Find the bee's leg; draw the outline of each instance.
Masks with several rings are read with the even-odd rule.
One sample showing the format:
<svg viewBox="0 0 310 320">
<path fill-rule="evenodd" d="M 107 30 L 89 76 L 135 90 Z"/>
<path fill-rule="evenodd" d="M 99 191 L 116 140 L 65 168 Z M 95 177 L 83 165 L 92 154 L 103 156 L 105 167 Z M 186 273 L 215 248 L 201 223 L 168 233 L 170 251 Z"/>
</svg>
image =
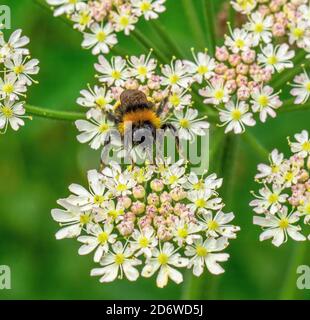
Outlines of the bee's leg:
<svg viewBox="0 0 310 320">
<path fill-rule="evenodd" d="M 111 140 L 110 134 L 107 140 L 105 140 L 105 141 L 102 148 L 101 158 L 100 165 L 100 171 L 102 171 L 104 169 L 105 165 L 105 157 L 107 153 L 105 152 L 105 148 L 110 144 Z"/>
<path fill-rule="evenodd" d="M 180 140 L 178 136 L 178 132 L 174 125 L 170 123 L 166 123 L 160 128 L 165 131 L 166 130 L 170 130 L 172 132 L 175 139 L 177 150 L 181 158 L 185 159 L 185 157 L 182 152 L 180 142 Z"/>
<path fill-rule="evenodd" d="M 164 109 L 167 104 L 169 100 L 169 98 L 171 94 L 171 88 L 170 88 L 167 95 L 161 102 L 156 112 L 157 116 L 159 116 L 163 113 Z"/>
</svg>

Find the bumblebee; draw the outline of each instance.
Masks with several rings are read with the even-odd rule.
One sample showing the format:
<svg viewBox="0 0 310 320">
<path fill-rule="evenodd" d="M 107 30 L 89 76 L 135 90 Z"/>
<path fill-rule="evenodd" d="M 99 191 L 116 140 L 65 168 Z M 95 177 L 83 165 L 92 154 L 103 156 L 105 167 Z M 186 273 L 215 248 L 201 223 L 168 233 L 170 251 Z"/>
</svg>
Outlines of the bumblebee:
<svg viewBox="0 0 310 320">
<path fill-rule="evenodd" d="M 160 128 L 163 134 L 166 130 L 171 130 L 175 138 L 178 150 L 179 148 L 179 140 L 177 136 L 177 130 L 173 124 L 165 122 L 165 111 L 165 107 L 168 101 L 169 95 L 157 106 L 148 100 L 147 96 L 141 90 L 124 90 L 121 95 L 119 103 L 115 105 L 114 110 L 107 113 L 107 118 L 114 123 L 122 139 L 123 143 L 129 138 L 133 146 L 136 146 L 143 143 L 149 151 L 156 140 L 156 134 Z M 107 146 L 111 141 L 106 141 Z"/>
</svg>

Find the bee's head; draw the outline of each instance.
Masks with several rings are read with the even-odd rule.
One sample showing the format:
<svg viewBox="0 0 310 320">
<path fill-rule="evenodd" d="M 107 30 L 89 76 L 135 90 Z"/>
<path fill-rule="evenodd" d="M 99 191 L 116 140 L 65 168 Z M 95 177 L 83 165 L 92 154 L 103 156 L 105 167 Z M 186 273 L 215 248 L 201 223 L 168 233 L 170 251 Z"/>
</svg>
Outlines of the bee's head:
<svg viewBox="0 0 310 320">
<path fill-rule="evenodd" d="M 146 96 L 142 91 L 138 90 L 124 90 L 121 95 L 120 97 L 121 105 L 126 108 L 127 107 L 138 105 L 149 105 L 149 102 Z"/>
</svg>

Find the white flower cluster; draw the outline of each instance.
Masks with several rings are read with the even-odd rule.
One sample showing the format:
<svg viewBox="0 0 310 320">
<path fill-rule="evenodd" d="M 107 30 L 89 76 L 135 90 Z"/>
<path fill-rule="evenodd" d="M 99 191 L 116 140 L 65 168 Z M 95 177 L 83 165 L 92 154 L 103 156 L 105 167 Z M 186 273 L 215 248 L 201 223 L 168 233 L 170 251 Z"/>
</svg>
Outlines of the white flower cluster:
<svg viewBox="0 0 310 320">
<path fill-rule="evenodd" d="M 259 190 L 259 196 L 253 193 L 256 199 L 249 204 L 254 207 L 254 212 L 260 215 L 254 217 L 254 224 L 261 226 L 265 229 L 260 236 L 261 241 L 272 238 L 272 242 L 276 247 L 287 241 L 288 236 L 297 241 L 303 241 L 307 238 L 299 231 L 302 231 L 302 221 L 305 227 L 310 224 L 310 141 L 308 132 L 305 130 L 295 136 L 296 141 L 289 143 L 293 155 L 289 159 L 285 159 L 283 154 L 276 149 L 270 154 L 270 164 L 258 164 L 258 172 L 255 179 L 264 186 Z M 310 233 L 308 238 L 310 241 Z"/>
<path fill-rule="evenodd" d="M 291 95 L 295 97 L 295 99 L 294 103 L 297 104 L 302 104 L 306 103 L 309 99 L 310 95 L 310 77 L 306 70 L 304 70 L 304 72 L 298 75 L 294 78 L 294 82 L 292 85 L 294 88 L 290 91 Z"/>
<path fill-rule="evenodd" d="M 109 52 L 111 47 L 117 44 L 116 32 L 124 32 L 127 36 L 135 27 L 135 25 L 142 16 L 147 20 L 158 18 L 159 14 L 165 11 L 165 0 L 73 0 L 47 0 L 47 3 L 55 8 L 54 15 L 58 16 L 66 14 L 73 23 L 75 28 L 82 32 L 84 36 L 82 47 L 88 49 L 92 49 L 92 54 L 97 55 L 101 53 L 105 54 Z"/>
<path fill-rule="evenodd" d="M 81 96 L 76 102 L 87 109 L 86 115 L 88 120 L 77 120 L 76 125 L 80 133 L 77 138 L 82 143 L 89 143 L 92 149 L 99 149 L 106 145 L 106 141 L 110 139 L 111 145 L 117 149 L 122 145 L 118 131 L 118 125 L 112 121 L 109 121 L 109 115 L 114 115 L 120 103 L 120 96 L 125 89 L 136 89 L 142 91 L 157 110 L 162 102 L 167 99 L 164 109 L 160 116 L 160 122 L 163 124 L 169 120 L 178 131 L 178 138 L 191 141 L 198 135 L 205 135 L 206 131 L 209 127 L 209 123 L 205 121 L 205 117 L 199 119 L 197 109 L 193 108 L 191 86 L 194 81 L 192 76 L 189 72 L 189 68 L 180 60 L 172 59 L 171 64 L 158 67 L 158 63 L 156 59 L 152 58 L 151 52 L 147 55 L 136 56 L 128 57 L 126 60 L 119 56 L 114 56 L 109 62 L 104 56 L 100 55 L 99 60 L 95 67 L 100 84 L 81 91 Z M 119 155 L 124 156 L 127 154 L 121 148 Z"/>
<path fill-rule="evenodd" d="M 80 185 L 72 184 L 69 188 L 72 194 L 68 198 L 57 201 L 64 208 L 51 210 L 54 220 L 60 223 L 61 228 L 56 235 L 56 239 L 75 238 L 83 244 L 78 251 L 80 255 L 94 254 L 94 261 L 102 266 L 92 270 L 91 275 L 100 277 L 100 282 L 110 282 L 124 276 L 131 281 L 136 281 L 139 276 L 150 277 L 157 272 L 157 286 L 161 288 L 166 286 L 169 278 L 176 283 L 180 283 L 184 280 L 179 268 L 190 268 L 195 276 L 200 276 L 206 267 L 213 275 L 225 272 L 218 262 L 228 261 L 229 254 L 221 252 L 229 245 L 229 239 L 236 239 L 236 233 L 240 228 L 231 224 L 235 214 L 222 212 L 224 204 L 217 191 L 222 186 L 222 179 L 218 179 L 215 174 L 200 178 L 194 173 L 187 173 L 183 160 L 173 163 L 169 159 L 157 161 L 156 165 L 129 166 L 124 170 L 114 162 L 100 172 L 93 170 L 88 172 L 89 187 L 86 189 Z M 136 268 L 141 265 L 141 272 Z"/>
<path fill-rule="evenodd" d="M 39 72 L 39 61 L 36 59 L 30 59 L 29 50 L 24 47 L 29 43 L 29 38 L 25 36 L 22 36 L 22 30 L 16 30 L 11 35 L 8 41 L 5 40 L 4 35 L 0 30 L 0 68 L 1 72 L 0 81 L 0 127 L 1 133 L 6 133 L 9 124 L 13 130 L 17 131 L 19 127 L 24 125 L 23 119 L 25 116 L 24 102 L 20 101 L 21 98 L 25 98 L 29 86 L 36 82 L 31 77 Z"/>
</svg>

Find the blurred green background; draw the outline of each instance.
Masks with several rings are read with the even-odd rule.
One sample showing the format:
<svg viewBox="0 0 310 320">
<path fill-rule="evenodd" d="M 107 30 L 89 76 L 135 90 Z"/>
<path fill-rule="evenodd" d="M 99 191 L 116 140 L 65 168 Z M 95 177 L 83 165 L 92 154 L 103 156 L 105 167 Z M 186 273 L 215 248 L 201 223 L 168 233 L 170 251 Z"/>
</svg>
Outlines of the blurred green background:
<svg viewBox="0 0 310 320">
<path fill-rule="evenodd" d="M 125 280 L 103 285 L 99 283 L 97 278 L 91 278 L 88 274 L 94 265 L 90 256 L 82 257 L 77 255 L 78 243 L 73 240 L 56 241 L 54 235 L 58 227 L 49 214 L 57 199 L 68 195 L 67 186 L 73 182 L 85 184 L 87 170 L 98 166 L 98 154 L 76 141 L 76 130 L 72 123 L 35 118 L 17 133 L 10 131 L 0 138 L 0 265 L 10 265 L 12 272 L 12 290 L 0 290 L 0 299 L 180 299 L 185 297 L 208 299 L 270 299 L 289 298 L 310 299 L 310 290 L 297 290 L 295 283 L 297 278 L 296 269 L 299 264 L 310 264 L 309 242 L 301 244 L 291 241 L 277 249 L 269 242 L 258 242 L 259 228 L 252 225 L 252 212 L 248 205 L 251 198 L 249 191 L 256 187 L 253 181 L 257 163 L 265 160 L 240 138 L 225 141 L 237 144 L 235 166 L 226 160 L 224 171 L 232 176 L 224 191 L 228 210 L 233 210 L 236 215 L 235 223 L 242 228 L 237 240 L 232 241 L 228 251 L 232 258 L 225 264 L 226 274 L 216 277 L 207 273 L 196 281 L 186 275 L 184 283 L 178 286 L 171 282 L 164 290 L 156 288 L 154 278 L 148 280 L 140 279 L 133 284 Z M 8 4 L 12 10 L 12 29 L 22 28 L 25 34 L 31 38 L 30 48 L 33 56 L 40 60 L 39 84 L 29 90 L 28 102 L 33 105 L 64 110 L 78 110 L 75 100 L 88 82 L 93 83 L 95 57 L 80 47 L 82 36 L 60 19 L 54 18 L 51 12 L 31 0 L 2 0 L 1 4 Z M 167 0 L 167 10 L 158 21 L 175 41 L 185 56 L 190 57 L 190 48 L 195 47 L 200 50 L 209 45 L 201 39 L 206 35 L 198 30 L 204 23 L 202 0 Z M 261 124 L 250 130 L 268 150 L 277 147 L 284 152 L 288 152 L 286 137 L 309 127 L 310 111 L 280 114 L 275 120 L 269 120 L 265 125 Z M 146 51 L 132 38 L 119 35 L 120 45 L 115 48 L 127 54 L 140 54 Z M 138 29 L 158 44 L 166 55 L 166 43 L 157 38 L 150 26 L 143 21 L 138 23 Z M 222 144 L 216 149 L 211 168 L 222 174 L 220 167 Z M 211 133 L 211 149 L 218 134 Z M 216 8 L 220 7 L 222 1 L 217 1 Z M 221 25 L 217 23 L 217 32 Z"/>
</svg>

